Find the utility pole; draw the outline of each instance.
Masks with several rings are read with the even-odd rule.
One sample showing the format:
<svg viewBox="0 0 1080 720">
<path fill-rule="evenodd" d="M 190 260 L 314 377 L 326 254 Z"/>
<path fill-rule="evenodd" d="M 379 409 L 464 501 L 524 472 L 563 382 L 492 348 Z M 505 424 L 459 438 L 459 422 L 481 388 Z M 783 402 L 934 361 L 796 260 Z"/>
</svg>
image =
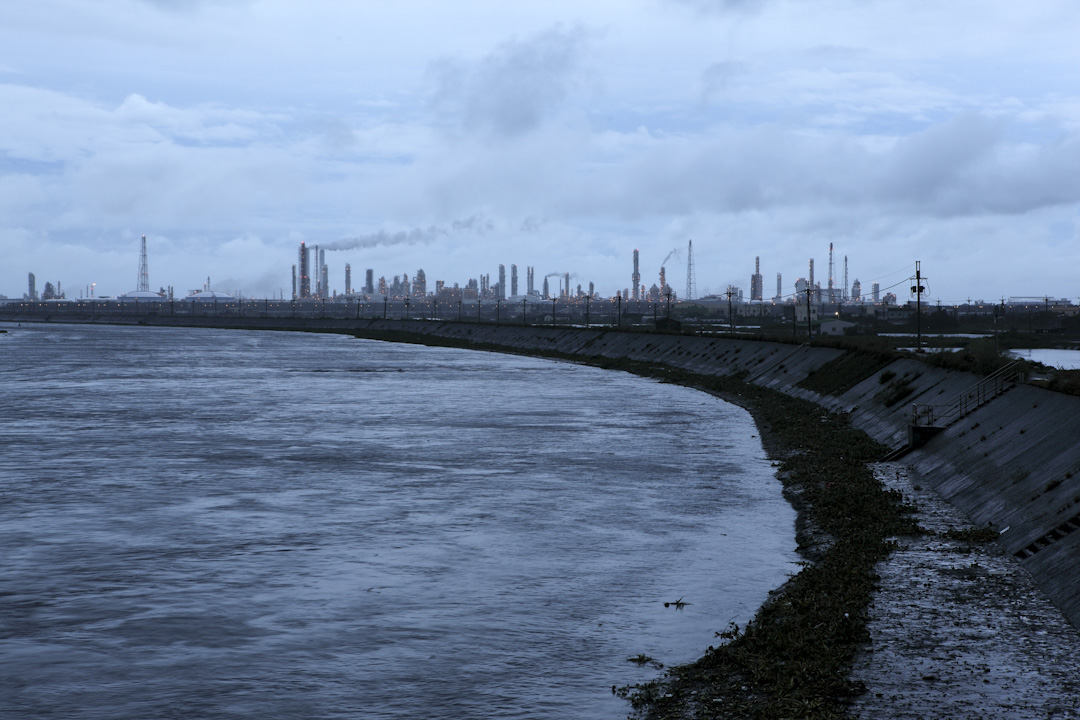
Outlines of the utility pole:
<svg viewBox="0 0 1080 720">
<path fill-rule="evenodd" d="M 807 298 L 807 316 L 808 338 L 811 342 L 813 338 L 812 335 L 811 312 L 810 310 L 811 296 L 813 289 L 808 285 L 806 292 Z"/>
<path fill-rule="evenodd" d="M 590 323 L 589 320 L 589 305 L 590 297 L 586 295 L 585 300 L 585 323 L 587 329 Z"/>
<path fill-rule="evenodd" d="M 523 299 L 523 326 L 527 326 L 527 299 Z"/>
<path fill-rule="evenodd" d="M 734 322 L 732 301 L 732 297 L 734 293 L 733 289 L 730 285 L 726 293 L 728 299 L 729 311 L 728 315 L 729 323 L 729 332 L 734 335 Z"/>
<path fill-rule="evenodd" d="M 911 292 L 917 296 L 917 346 L 916 353 L 922 352 L 921 343 L 921 296 L 925 289 L 922 283 L 923 278 L 921 275 L 921 262 L 916 260 L 916 267 L 915 284 L 911 288 Z"/>
</svg>

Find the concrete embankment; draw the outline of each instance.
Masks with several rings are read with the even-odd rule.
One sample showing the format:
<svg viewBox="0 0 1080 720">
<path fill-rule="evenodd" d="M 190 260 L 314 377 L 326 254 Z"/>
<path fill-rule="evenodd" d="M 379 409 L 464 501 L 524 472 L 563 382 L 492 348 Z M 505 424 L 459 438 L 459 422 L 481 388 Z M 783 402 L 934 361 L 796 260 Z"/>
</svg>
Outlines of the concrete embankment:
<svg viewBox="0 0 1080 720">
<path fill-rule="evenodd" d="M 437 338 L 454 345 L 497 347 L 528 353 L 556 353 L 562 356 L 659 363 L 700 374 L 718 376 L 741 374 L 746 381 L 814 402 L 830 410 L 850 413 L 852 424 L 891 448 L 906 445 L 912 404 L 945 405 L 980 383 L 979 376 L 934 368 L 913 359 L 899 359 L 877 367 L 864 378 L 835 394 L 823 394 L 799 385 L 815 372 L 846 354 L 840 349 L 749 340 L 618 331 L 610 329 L 535 327 L 426 321 L 344 320 L 290 318 L 99 316 L 86 321 L 134 324 L 351 332 L 360 336 L 408 340 L 403 334 Z M 1001 530 L 999 544 L 1022 564 L 1076 627 L 1080 627 L 1080 531 L 1080 483 L 1080 398 L 1018 384 L 965 414 L 902 460 L 978 526 L 990 524 Z M 45 318 L 0 316 L 0 320 L 49 321 Z M 55 322 L 71 322 L 71 318 L 54 318 Z"/>
<path fill-rule="evenodd" d="M 1001 530 L 998 543 L 1021 563 L 1075 626 L 1080 627 L 1080 531 L 1080 493 L 1080 399 L 1018 383 L 951 424 L 902 460 L 980 527 L 989 524 Z M 820 394 L 797 385 L 812 373 L 845 354 L 844 350 L 750 340 L 595 330 L 438 323 L 372 321 L 359 332 L 375 337 L 384 332 L 411 332 L 461 343 L 493 345 L 526 352 L 549 351 L 585 359 L 598 357 L 658 363 L 706 375 L 744 374 L 746 381 L 809 400 L 831 410 L 850 413 L 853 425 L 891 448 L 906 445 L 912 404 L 945 405 L 980 382 L 980 376 L 935 368 L 913 359 L 896 359 L 840 394 Z M 903 390 L 902 401 L 890 399 L 890 388 Z"/>
</svg>

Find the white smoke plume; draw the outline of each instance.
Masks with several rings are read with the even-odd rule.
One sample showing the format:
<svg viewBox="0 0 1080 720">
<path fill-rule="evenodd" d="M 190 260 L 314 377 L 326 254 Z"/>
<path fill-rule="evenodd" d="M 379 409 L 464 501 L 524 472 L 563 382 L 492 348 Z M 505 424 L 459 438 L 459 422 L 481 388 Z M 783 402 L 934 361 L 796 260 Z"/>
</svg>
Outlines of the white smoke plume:
<svg viewBox="0 0 1080 720">
<path fill-rule="evenodd" d="M 443 238 L 466 233 L 482 234 L 494 230 L 494 223 L 479 215 L 460 220 L 455 220 L 448 227 L 432 225 L 426 228 L 416 228 L 406 231 L 389 232 L 384 230 L 365 235 L 345 238 L 324 244 L 320 243 L 320 249 L 335 251 L 370 248 L 378 246 L 427 244 Z"/>
</svg>

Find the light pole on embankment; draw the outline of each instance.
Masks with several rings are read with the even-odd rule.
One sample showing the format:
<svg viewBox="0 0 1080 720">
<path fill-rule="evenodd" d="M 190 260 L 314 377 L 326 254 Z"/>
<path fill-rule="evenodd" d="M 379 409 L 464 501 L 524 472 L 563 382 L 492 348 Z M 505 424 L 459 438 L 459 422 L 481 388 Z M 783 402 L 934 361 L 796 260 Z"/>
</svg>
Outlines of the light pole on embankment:
<svg viewBox="0 0 1080 720">
<path fill-rule="evenodd" d="M 808 335 L 808 339 L 812 341 L 812 331 L 811 318 L 810 305 L 812 289 L 810 288 L 808 283 L 806 292 L 807 296 L 807 319 Z"/>
<path fill-rule="evenodd" d="M 916 260 L 916 273 L 914 279 L 915 284 L 911 288 L 911 293 L 916 295 L 917 299 L 917 342 L 916 353 L 922 353 L 921 342 L 921 296 L 925 289 L 922 283 L 924 279 L 921 275 L 921 262 Z"/>
</svg>

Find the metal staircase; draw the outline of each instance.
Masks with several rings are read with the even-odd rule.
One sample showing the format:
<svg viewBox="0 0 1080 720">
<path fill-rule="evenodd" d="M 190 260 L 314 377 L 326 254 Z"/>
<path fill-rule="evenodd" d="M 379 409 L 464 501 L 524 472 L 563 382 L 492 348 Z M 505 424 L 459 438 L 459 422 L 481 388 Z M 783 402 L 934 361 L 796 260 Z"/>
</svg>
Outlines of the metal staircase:
<svg viewBox="0 0 1080 720">
<path fill-rule="evenodd" d="M 943 405 L 927 404 L 913 404 L 911 419 L 908 426 L 908 443 L 894 449 L 881 459 L 883 463 L 897 460 L 926 442 L 930 438 L 1023 381 L 1024 377 L 1020 369 L 1022 365 L 1020 361 L 1013 361 L 980 380 L 972 387 L 958 395 L 952 402 Z"/>
<path fill-rule="evenodd" d="M 968 390 L 960 394 L 951 402 L 944 405 L 922 404 L 913 404 L 911 424 L 917 427 L 927 427 L 946 428 L 1024 380 L 1020 361 L 1013 361 L 982 379 Z"/>
</svg>

